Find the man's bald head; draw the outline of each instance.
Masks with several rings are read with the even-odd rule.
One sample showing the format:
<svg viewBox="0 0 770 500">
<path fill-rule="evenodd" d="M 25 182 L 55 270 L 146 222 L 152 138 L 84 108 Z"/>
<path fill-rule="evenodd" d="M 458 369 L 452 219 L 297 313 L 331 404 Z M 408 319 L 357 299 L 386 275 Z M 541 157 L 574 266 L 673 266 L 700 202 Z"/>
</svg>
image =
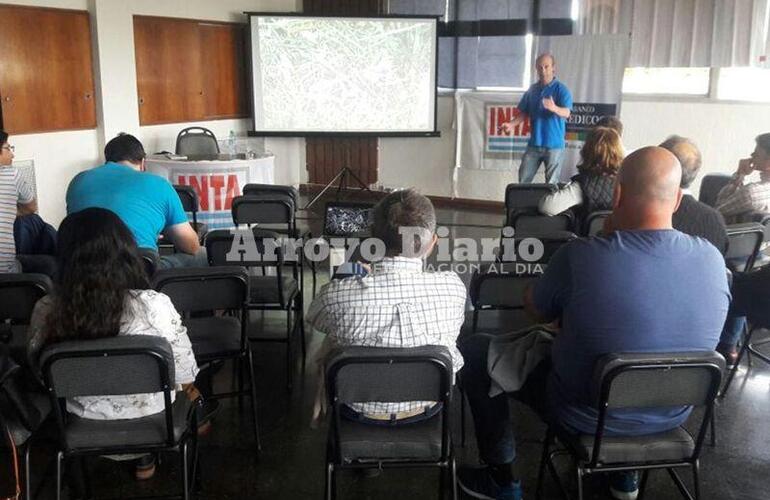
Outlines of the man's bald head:
<svg viewBox="0 0 770 500">
<path fill-rule="evenodd" d="M 625 158 L 622 164 L 618 175 L 618 179 L 623 197 L 629 197 L 644 203 L 665 205 L 670 203 L 674 208 L 679 196 L 679 189 L 682 172 L 678 159 L 665 148 L 651 146 L 638 149 Z"/>
</svg>

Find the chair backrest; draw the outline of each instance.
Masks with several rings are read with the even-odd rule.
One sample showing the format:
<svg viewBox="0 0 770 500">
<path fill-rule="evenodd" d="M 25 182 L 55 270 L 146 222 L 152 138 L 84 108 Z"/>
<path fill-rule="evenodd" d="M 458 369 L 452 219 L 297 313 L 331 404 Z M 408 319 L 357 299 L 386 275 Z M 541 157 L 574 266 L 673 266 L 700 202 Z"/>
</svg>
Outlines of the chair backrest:
<svg viewBox="0 0 770 500">
<path fill-rule="evenodd" d="M 39 299 L 51 292 L 53 286 L 49 277 L 41 274 L 23 274 L 0 274 L 0 321 L 11 320 L 18 323 L 28 324 L 35 305 Z"/>
<path fill-rule="evenodd" d="M 543 246 L 543 255 L 535 262 L 539 264 L 547 264 L 556 251 L 564 244 L 577 238 L 575 233 L 568 231 L 553 231 L 549 232 L 529 234 L 525 232 L 515 233 L 511 240 L 502 236 L 497 258 L 501 262 L 513 262 L 528 263 L 523 257 L 521 245 L 531 238 L 537 239 Z M 533 251 L 527 248 L 526 251 Z"/>
<path fill-rule="evenodd" d="M 595 362 L 592 386 L 599 415 L 593 457 L 594 461 L 598 460 L 607 411 L 611 409 L 636 408 L 657 408 L 691 406 L 707 406 L 696 442 L 695 457 L 699 454 L 714 401 L 719 389 L 725 364 L 724 358 L 715 351 L 701 352 L 647 353 L 616 353 L 603 356 Z"/>
<path fill-rule="evenodd" d="M 556 190 L 556 185 L 547 183 L 539 184 L 523 184 L 513 183 L 506 186 L 505 195 L 506 225 L 510 225 L 512 213 L 519 210 L 532 211 L 536 212 L 540 200 L 543 196 Z"/>
<path fill-rule="evenodd" d="M 281 244 L 283 240 L 279 234 L 273 231 L 255 228 L 250 230 L 233 232 L 229 230 L 214 230 L 207 233 L 204 242 L 207 252 L 208 259 L 211 266 L 237 266 L 266 268 L 271 267 L 276 267 L 280 276 L 281 267 L 284 263 L 284 250 Z"/>
<path fill-rule="evenodd" d="M 81 341 L 70 341 L 53 344 L 45 348 L 41 354 L 40 362 L 45 383 L 52 398 L 52 404 L 66 447 L 65 420 L 60 399 L 87 396 L 112 396 L 163 392 L 165 405 L 166 443 L 171 444 L 175 442 L 171 396 L 175 386 L 175 368 L 173 352 L 167 340 L 159 336 L 143 335 L 133 335 Z"/>
<path fill-rule="evenodd" d="M 605 220 L 612 214 L 612 211 L 596 211 L 589 214 L 585 221 L 584 228 L 584 234 L 588 236 L 597 236 L 603 229 Z"/>
<path fill-rule="evenodd" d="M 493 310 L 506 309 L 510 310 L 523 309 L 524 305 L 523 299 L 524 291 L 529 284 L 535 282 L 540 275 L 521 273 L 516 273 L 515 263 L 498 263 L 493 267 L 474 274 L 471 279 L 469 290 L 470 299 L 474 309 L 487 310 Z"/>
<path fill-rule="evenodd" d="M 757 255 L 761 248 L 762 243 L 764 239 L 765 227 L 758 223 L 742 223 L 738 224 L 727 225 L 728 247 L 725 257 L 726 263 L 729 269 L 734 272 L 747 272 L 751 270 Z"/>
<path fill-rule="evenodd" d="M 222 267 L 169 269 L 158 272 L 153 279 L 153 288 L 169 297 L 177 310 L 182 313 L 217 310 L 243 310 L 249 299 L 249 276 L 245 268 L 237 266 L 220 266 Z"/>
<path fill-rule="evenodd" d="M 276 193 L 274 194 L 262 194 L 238 196 L 233 199 L 231 212 L 232 212 L 233 221 L 236 225 L 243 224 L 286 224 L 291 229 L 293 229 L 295 218 L 295 205 L 293 199 L 290 195 Z"/>
<path fill-rule="evenodd" d="M 362 402 L 379 402 L 436 401 L 448 403 L 451 397 L 451 387 L 453 374 L 451 357 L 445 346 L 426 346 L 410 348 L 386 348 L 353 346 L 342 349 L 330 357 L 326 370 L 327 394 L 332 405 Z"/>
<path fill-rule="evenodd" d="M 727 174 L 709 174 L 702 177 L 698 200 L 709 206 L 715 207 L 718 193 L 725 185 L 729 183 L 732 177 Z"/>
<path fill-rule="evenodd" d="M 272 195 L 277 194 L 290 196 L 293 200 L 295 208 L 299 207 L 299 193 L 297 189 L 292 186 L 284 185 L 249 183 L 242 188 L 242 195 L 246 196 L 255 195 Z"/>
<path fill-rule="evenodd" d="M 199 210 L 199 198 L 195 189 L 191 186 L 177 185 L 173 185 L 173 186 L 179 197 L 185 212 L 191 212 L 194 216 Z"/>
<path fill-rule="evenodd" d="M 188 127 L 180 131 L 176 140 L 175 153 L 179 155 L 215 155 L 220 153 L 220 149 L 215 136 L 212 131 L 206 128 L 194 126 L 195 127 Z"/>
<path fill-rule="evenodd" d="M 145 271 L 150 280 L 156 272 L 159 266 L 160 262 L 160 258 L 159 253 L 151 249 L 143 248 L 139 248 L 138 251 L 144 265 Z"/>
<path fill-rule="evenodd" d="M 517 234 L 523 233 L 530 234 L 545 234 L 560 231 L 573 231 L 574 225 L 574 214 L 569 210 L 553 216 L 544 215 L 532 210 L 515 210 L 510 216 L 509 226 L 512 226 Z"/>
</svg>

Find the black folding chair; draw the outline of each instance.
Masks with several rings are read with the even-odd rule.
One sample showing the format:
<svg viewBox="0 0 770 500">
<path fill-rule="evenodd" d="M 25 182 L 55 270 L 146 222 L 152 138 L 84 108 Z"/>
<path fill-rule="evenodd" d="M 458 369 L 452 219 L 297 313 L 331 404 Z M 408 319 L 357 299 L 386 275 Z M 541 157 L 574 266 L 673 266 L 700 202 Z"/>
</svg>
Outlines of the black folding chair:
<svg viewBox="0 0 770 500">
<path fill-rule="evenodd" d="M 285 276 L 285 261 L 281 235 L 275 232 L 252 228 L 250 232 L 254 242 L 254 255 L 250 255 L 247 251 L 231 253 L 238 246 L 234 244 L 234 235 L 228 230 L 215 230 L 208 233 L 205 242 L 209 263 L 213 266 L 243 266 L 251 270 L 260 271 L 262 275 L 250 275 L 250 296 L 247 306 L 249 310 L 269 310 L 286 311 L 286 336 L 280 337 L 250 335 L 249 342 L 278 342 L 287 344 L 286 354 L 287 370 L 287 388 L 292 389 L 292 349 L 295 333 L 299 331 L 302 348 L 302 361 L 304 366 L 306 353 L 303 320 L 303 304 L 298 281 L 296 275 L 297 268 L 292 266 L 293 275 Z M 275 275 L 267 275 L 271 271 Z"/>
<path fill-rule="evenodd" d="M 49 277 L 42 274 L 6 273 L 8 274 L 0 274 L 0 343 L 9 344 L 11 356 L 18 361 L 26 359 L 27 339 L 27 329 L 35 306 L 38 300 L 51 292 L 53 286 Z"/>
<path fill-rule="evenodd" d="M 605 221 L 613 212 L 609 210 L 607 211 L 595 211 L 589 214 L 585 221 L 583 233 L 587 236 L 597 236 L 603 229 Z"/>
<path fill-rule="evenodd" d="M 208 226 L 203 223 L 199 223 L 197 219 L 197 214 L 200 210 L 199 199 L 197 192 L 192 186 L 174 185 L 173 186 L 179 197 L 185 212 L 190 212 L 193 219 L 191 225 L 201 241 L 202 241 L 208 231 Z"/>
<path fill-rule="evenodd" d="M 753 268 L 757 256 L 760 251 L 764 236 L 765 227 L 760 224 L 756 223 L 740 223 L 727 225 L 728 247 L 725 257 L 725 260 L 728 268 L 733 272 L 750 272 Z"/>
<path fill-rule="evenodd" d="M 536 213 L 539 202 L 542 197 L 553 192 L 557 189 L 556 185 L 547 183 L 537 184 L 523 184 L 514 183 L 506 185 L 505 198 L 506 225 L 512 225 L 514 211 L 522 211 Z"/>
<path fill-rule="evenodd" d="M 480 312 L 501 311 L 512 311 L 511 318 L 506 316 L 505 331 L 511 331 L 525 326 L 530 323 L 524 312 L 524 304 L 523 299 L 524 291 L 529 284 L 534 283 L 540 275 L 517 272 L 516 263 L 496 263 L 472 275 L 469 290 L 470 301 L 473 307 L 472 334 L 477 333 Z"/>
<path fill-rule="evenodd" d="M 732 178 L 732 176 L 728 174 L 709 174 L 702 177 L 698 200 L 714 208 L 716 205 L 717 195 L 722 188 L 729 183 Z"/>
<path fill-rule="evenodd" d="M 170 345 L 163 337 L 144 335 L 111 337 L 95 340 L 62 342 L 47 347 L 40 356 L 45 383 L 48 389 L 59 430 L 60 445 L 57 454 L 56 499 L 61 500 L 62 467 L 67 460 L 78 458 L 85 473 L 85 457 L 91 455 L 106 455 L 171 451 L 178 452 L 181 465 L 181 496 L 186 500 L 190 498 L 191 478 L 195 478 L 197 461 L 197 424 L 196 405 L 183 394 L 178 395 L 172 403 L 172 394 L 175 384 L 174 356 Z M 66 412 L 64 400 L 68 398 L 91 396 L 113 396 L 163 392 L 164 412 L 136 419 L 102 420 L 81 418 Z M 192 461 L 188 455 L 191 442 Z"/>
<path fill-rule="evenodd" d="M 684 497 L 693 500 L 692 496 L 675 469 L 688 466 L 693 473 L 695 499 L 700 499 L 699 458 L 714 408 L 714 401 L 720 386 L 725 359 L 716 352 L 692 352 L 688 353 L 651 353 L 609 354 L 596 361 L 592 386 L 598 419 L 596 433 L 592 435 L 576 435 L 556 423 L 550 423 L 546 433 L 538 477 L 537 498 L 541 497 L 545 468 L 548 468 L 565 498 L 569 496 L 556 471 L 552 457 L 565 451 L 574 459 L 579 499 L 583 500 L 583 477 L 592 473 L 643 470 L 638 496 L 643 497 L 649 472 L 654 469 L 666 469 Z M 695 437 L 682 426 L 663 433 L 639 436 L 607 436 L 604 430 L 608 411 L 626 408 L 662 408 L 679 406 L 706 407 Z M 556 439 L 564 446 L 564 450 L 550 451 Z"/>
<path fill-rule="evenodd" d="M 274 231 L 280 234 L 285 234 L 288 238 L 301 241 L 303 248 L 305 244 L 313 235 L 307 228 L 299 229 L 296 216 L 299 194 L 292 186 L 275 186 L 260 184 L 248 184 L 244 189 L 244 195 L 233 199 L 232 212 L 233 221 L 237 225 L 244 225 Z M 304 253 L 300 251 L 297 255 L 297 260 L 288 263 L 298 266 L 300 288 L 304 293 Z M 316 291 L 317 278 L 315 262 L 311 260 L 310 265 L 312 276 L 313 288 L 312 292 L 314 298 Z"/>
<path fill-rule="evenodd" d="M 11 358 L 9 352 L 0 344 L 0 432 L 9 431 L 14 443 L 22 457 L 20 469 L 21 481 L 24 486 L 21 492 L 21 497 L 29 500 L 33 498 L 30 458 L 33 442 L 38 430 L 49 416 L 51 411 L 50 401 L 45 393 L 27 390 L 21 367 Z"/>
<path fill-rule="evenodd" d="M 188 127 L 180 131 L 176 140 L 175 153 L 178 155 L 216 155 L 220 153 L 220 148 L 215 136 L 212 131 L 206 128 L 197 126 Z"/>
<path fill-rule="evenodd" d="M 249 300 L 249 275 L 243 267 L 225 267 L 168 269 L 155 274 L 152 287 L 170 298 L 176 309 L 183 317 L 197 362 L 201 365 L 230 360 L 236 363 L 238 374 L 238 389 L 232 392 L 205 394 L 206 399 L 220 399 L 237 396 L 240 400 L 245 395 L 251 397 L 253 424 L 257 453 L 262 449 L 259 436 L 256 390 L 256 379 L 252 353 L 248 339 L 248 313 L 246 307 Z M 191 317 L 193 313 L 226 311 L 228 316 Z M 244 378 L 247 373 L 249 386 L 245 389 Z"/>
<path fill-rule="evenodd" d="M 341 350 L 328 361 L 326 373 L 326 386 L 332 412 L 327 445 L 325 499 L 330 500 L 336 496 L 336 472 L 342 469 L 424 467 L 437 467 L 442 469 L 440 491 L 443 496 L 446 471 L 451 477 L 452 498 L 457 499 L 455 464 L 451 441 L 449 420 L 452 384 L 452 359 L 444 346 L 425 346 L 413 348 L 387 348 L 349 347 Z M 426 420 L 405 425 L 380 426 L 349 420 L 341 415 L 341 406 L 353 403 L 374 401 L 385 402 L 435 401 L 442 405 L 438 413 Z"/>
<path fill-rule="evenodd" d="M 574 232 L 575 220 L 574 214 L 568 210 L 553 216 L 544 215 L 535 210 L 530 209 L 526 210 L 514 210 L 510 215 L 510 221 L 509 225 L 514 228 L 515 234 L 520 234 L 541 235 L 561 231 Z"/>
</svg>

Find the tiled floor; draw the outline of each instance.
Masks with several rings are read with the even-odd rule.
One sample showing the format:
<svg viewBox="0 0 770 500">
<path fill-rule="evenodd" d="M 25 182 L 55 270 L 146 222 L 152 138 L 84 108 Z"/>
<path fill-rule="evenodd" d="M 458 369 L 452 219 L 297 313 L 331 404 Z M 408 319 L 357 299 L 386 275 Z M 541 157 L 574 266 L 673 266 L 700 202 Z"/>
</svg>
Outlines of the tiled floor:
<svg viewBox="0 0 770 500">
<path fill-rule="evenodd" d="M 238 412 L 236 403 L 226 401 L 211 434 L 201 440 L 202 488 L 199 499 L 319 499 L 323 496 L 326 425 L 314 430 L 309 426 L 317 379 L 316 365 L 309 360 L 303 371 L 297 364 L 297 383 L 292 393 L 287 393 L 285 384 L 284 345 L 259 343 L 255 350 L 263 452 L 258 461 L 254 457 L 249 412 Z M 706 447 L 701 460 L 703 499 L 770 499 L 770 425 L 770 368 L 757 361 L 752 368 L 740 370 L 728 395 L 718 408 L 718 442 L 716 448 Z M 340 499 L 421 499 L 437 497 L 438 473 L 430 470 L 385 471 L 375 478 L 345 472 L 340 477 L 338 495 Z M 96 496 L 119 497 L 171 493 L 176 488 L 179 468 L 172 456 L 167 456 L 153 479 L 143 483 L 134 482 L 130 465 L 99 459 L 89 460 L 89 467 Z M 528 409 L 513 403 L 518 441 L 518 469 L 524 483 L 525 498 L 532 498 L 544 426 Z M 497 235 L 503 216 L 493 213 L 442 209 L 438 211 L 439 224 L 451 225 L 453 236 L 476 238 Z M 43 447 L 35 455 L 35 483 L 42 486 L 39 498 L 53 498 L 52 468 L 42 478 L 46 459 L 50 458 L 50 448 Z M 678 492 L 665 473 L 657 472 L 650 477 L 647 499 L 679 499 Z M 468 422 L 468 444 L 464 449 L 459 446 L 459 405 L 455 405 L 453 422 L 457 456 L 459 464 L 473 464 L 477 462 L 473 433 Z M 264 318 L 256 314 L 251 328 L 281 327 L 281 316 Z M 487 312 L 482 319 L 482 328 L 510 327 L 511 323 Z M 608 498 L 603 478 L 592 481 L 592 498 Z M 311 357 L 322 339 L 308 331 L 308 351 Z M 548 480 L 545 498 L 559 498 L 553 483 Z M 226 384 L 230 370 L 221 370 L 221 383 Z M 307 219 L 311 226 L 317 230 L 318 219 Z M 305 300 L 310 301 L 309 288 Z M 322 281 L 329 278 L 322 272 Z"/>
</svg>

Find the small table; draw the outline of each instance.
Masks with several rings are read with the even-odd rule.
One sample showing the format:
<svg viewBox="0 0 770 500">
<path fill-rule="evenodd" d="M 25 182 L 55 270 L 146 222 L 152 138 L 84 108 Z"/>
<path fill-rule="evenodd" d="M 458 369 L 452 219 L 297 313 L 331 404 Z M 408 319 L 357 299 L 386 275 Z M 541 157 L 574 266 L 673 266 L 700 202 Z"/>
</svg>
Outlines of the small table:
<svg viewBox="0 0 770 500">
<path fill-rule="evenodd" d="M 211 159 L 170 159 L 165 155 L 153 155 L 146 159 L 146 170 L 169 180 L 172 184 L 192 186 L 198 194 L 200 207 L 197 217 L 198 221 L 205 224 L 211 229 L 234 227 L 231 214 L 232 198 L 241 195 L 244 186 L 251 183 L 274 184 L 274 154 L 264 154 L 255 158 L 246 158 L 242 155 L 219 155 Z"/>
</svg>

